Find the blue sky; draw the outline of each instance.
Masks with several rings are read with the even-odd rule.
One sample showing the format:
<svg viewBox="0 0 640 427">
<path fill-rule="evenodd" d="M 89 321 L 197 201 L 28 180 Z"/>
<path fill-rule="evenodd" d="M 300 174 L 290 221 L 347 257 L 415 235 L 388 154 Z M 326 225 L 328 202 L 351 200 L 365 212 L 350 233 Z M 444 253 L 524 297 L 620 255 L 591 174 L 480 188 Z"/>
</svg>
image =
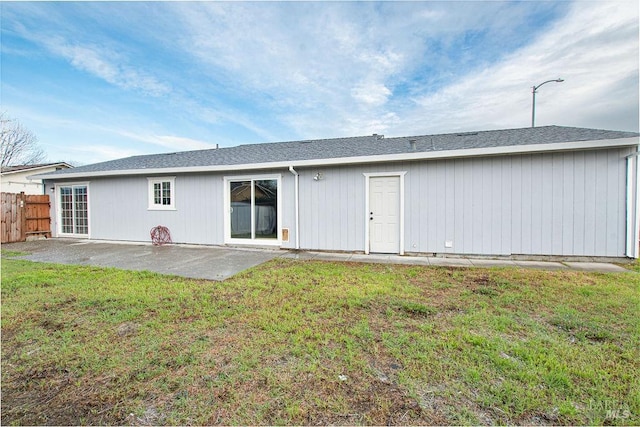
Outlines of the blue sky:
<svg viewBox="0 0 640 427">
<path fill-rule="evenodd" d="M 538 90 L 535 124 L 573 126 L 638 131 L 639 76 L 638 9 L 637 1 L 599 2 L 470 1 L 466 2 L 387 2 L 1 2 L 1 109 L 34 132 L 52 162 L 60 160 L 84 164 L 133 155 L 253 143 L 375 134 L 401 136 L 530 126 L 531 114 L 531 86 L 561 76 L 566 82 L 548 84 Z"/>
</svg>

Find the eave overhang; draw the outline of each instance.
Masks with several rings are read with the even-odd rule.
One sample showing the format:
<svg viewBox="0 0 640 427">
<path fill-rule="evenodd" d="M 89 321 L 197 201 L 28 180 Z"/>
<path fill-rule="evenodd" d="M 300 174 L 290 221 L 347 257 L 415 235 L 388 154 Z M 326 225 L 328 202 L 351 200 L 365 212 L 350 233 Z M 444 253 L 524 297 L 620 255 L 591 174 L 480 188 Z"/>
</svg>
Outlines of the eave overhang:
<svg viewBox="0 0 640 427">
<path fill-rule="evenodd" d="M 295 168 L 326 166 L 336 166 L 356 164 L 397 162 L 492 156 L 543 153 L 634 146 L 638 146 L 640 142 L 640 137 L 567 142 L 559 143 L 536 144 L 478 148 L 421 152 L 411 152 L 394 154 L 301 160 L 268 162 L 262 163 L 232 164 L 201 166 L 154 168 L 147 168 L 83 172 L 73 172 L 61 174 L 42 174 L 29 176 L 28 178 L 54 180 L 101 177 L 141 175 L 145 176 L 171 174 L 213 172 L 223 172 L 245 170 L 288 169 L 291 165 Z"/>
</svg>

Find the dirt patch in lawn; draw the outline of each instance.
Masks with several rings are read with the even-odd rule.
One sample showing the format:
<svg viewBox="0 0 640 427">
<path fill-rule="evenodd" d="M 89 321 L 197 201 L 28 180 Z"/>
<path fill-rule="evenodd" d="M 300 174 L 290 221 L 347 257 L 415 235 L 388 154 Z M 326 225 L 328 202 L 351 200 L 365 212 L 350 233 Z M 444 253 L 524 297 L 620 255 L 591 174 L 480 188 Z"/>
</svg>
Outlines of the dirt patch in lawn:
<svg viewBox="0 0 640 427">
<path fill-rule="evenodd" d="M 9 425 L 20 419 L 20 425 L 72 425 L 83 424 L 90 425 L 121 424 L 126 423 L 126 417 L 110 398 L 103 395 L 104 390 L 110 386 L 109 379 L 76 378 L 71 373 L 54 369 L 28 371 L 14 378 L 3 378 L 2 393 L 2 415 L 1 420 L 3 425 Z"/>
</svg>

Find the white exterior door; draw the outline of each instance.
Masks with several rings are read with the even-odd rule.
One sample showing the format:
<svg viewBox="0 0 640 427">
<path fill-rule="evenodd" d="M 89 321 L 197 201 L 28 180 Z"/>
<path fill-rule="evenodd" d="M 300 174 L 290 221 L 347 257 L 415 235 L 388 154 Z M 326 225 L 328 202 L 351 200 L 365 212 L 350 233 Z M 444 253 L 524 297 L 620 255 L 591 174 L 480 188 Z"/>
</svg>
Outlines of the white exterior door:
<svg viewBox="0 0 640 427">
<path fill-rule="evenodd" d="M 63 236 L 73 236 L 88 237 L 89 233 L 88 196 L 88 185 L 84 184 L 70 184 L 68 185 L 60 185 L 56 186 L 56 191 L 58 195 L 58 235 Z"/>
<path fill-rule="evenodd" d="M 400 176 L 385 176 L 383 177 L 370 177 L 369 186 L 369 234 L 370 252 L 379 253 L 400 253 Z"/>
</svg>

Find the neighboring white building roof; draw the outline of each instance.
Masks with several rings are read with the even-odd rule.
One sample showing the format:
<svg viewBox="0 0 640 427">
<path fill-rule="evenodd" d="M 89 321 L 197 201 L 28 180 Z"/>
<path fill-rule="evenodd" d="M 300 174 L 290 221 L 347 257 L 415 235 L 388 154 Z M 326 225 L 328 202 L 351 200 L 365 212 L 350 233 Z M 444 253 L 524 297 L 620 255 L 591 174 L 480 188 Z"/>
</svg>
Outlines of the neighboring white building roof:
<svg viewBox="0 0 640 427">
<path fill-rule="evenodd" d="M 55 168 L 59 167 L 62 169 L 72 168 L 73 166 L 68 164 L 65 162 L 57 162 L 53 163 L 25 165 L 6 166 L 2 168 L 0 174 L 4 175 L 21 172 L 29 171 L 36 172 L 41 169 L 55 167 Z"/>
<path fill-rule="evenodd" d="M 59 169 L 68 168 L 72 166 L 63 162 L 29 165 L 23 165 L 11 166 L 2 168 L 0 175 L 1 188 L 2 192 L 15 193 L 23 192 L 27 194 L 43 194 L 43 185 L 42 180 L 38 177 L 33 177 L 34 174 L 38 174 L 54 172 Z"/>
</svg>

